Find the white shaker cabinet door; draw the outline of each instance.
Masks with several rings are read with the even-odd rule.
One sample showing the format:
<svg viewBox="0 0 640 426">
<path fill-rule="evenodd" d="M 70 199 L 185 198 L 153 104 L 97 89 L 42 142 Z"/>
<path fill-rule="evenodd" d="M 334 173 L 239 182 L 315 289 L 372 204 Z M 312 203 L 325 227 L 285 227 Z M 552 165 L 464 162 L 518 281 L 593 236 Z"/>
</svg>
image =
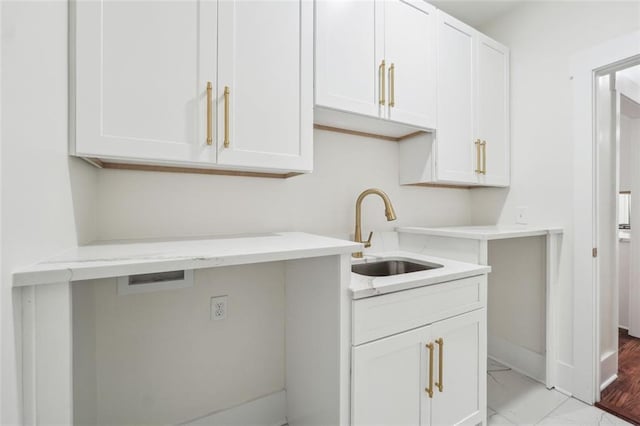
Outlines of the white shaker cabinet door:
<svg viewBox="0 0 640 426">
<path fill-rule="evenodd" d="M 217 138 L 218 164 L 238 168 L 308 171 L 312 169 L 313 151 L 313 3 L 307 0 L 289 1 L 220 0 L 218 11 L 218 43 Z"/>
<path fill-rule="evenodd" d="M 381 78 L 384 78 L 385 69 L 381 66 L 384 58 L 384 2 L 380 0 L 315 0 L 315 38 L 315 69 L 315 105 L 375 117 L 381 116 L 385 108 L 379 103 L 383 96 Z"/>
<path fill-rule="evenodd" d="M 479 424 L 484 420 L 486 401 L 486 383 L 484 379 L 486 372 L 486 319 L 484 310 L 478 310 L 432 324 L 431 340 L 435 342 L 435 385 L 431 414 L 431 425 L 472 425 Z M 442 384 L 442 392 L 439 388 L 438 384 Z"/>
<path fill-rule="evenodd" d="M 359 346 L 353 348 L 352 365 L 352 425 L 357 426 L 382 425 L 414 426 L 428 423 L 429 400 L 425 393 L 428 364 L 428 356 L 426 348 L 429 336 L 429 326 L 427 326 Z"/>
<path fill-rule="evenodd" d="M 476 171 L 477 163 L 477 151 L 474 142 L 476 140 L 474 124 L 474 92 L 476 71 L 474 48 L 476 30 L 442 12 L 438 12 L 438 51 L 437 55 L 438 79 L 438 124 L 435 136 L 437 142 L 436 153 L 436 177 L 438 181 L 475 184 L 478 180 Z"/>
<path fill-rule="evenodd" d="M 204 162 L 215 162 L 215 147 L 206 144 L 206 84 L 211 81 L 215 91 L 216 28 L 216 2 L 191 0 L 181 1 L 96 1 L 77 1 L 72 3 L 72 59 L 71 82 L 72 128 L 76 128 L 72 140 L 71 154 L 88 157 L 185 163 Z"/>
<path fill-rule="evenodd" d="M 385 56 L 387 71 L 388 90 L 386 106 L 387 118 L 394 121 L 423 128 L 436 129 L 436 8 L 422 1 L 404 0 L 388 0 L 384 2 L 385 8 Z"/>
<path fill-rule="evenodd" d="M 507 48 L 483 35 L 478 33 L 477 46 L 478 82 L 477 89 L 477 104 L 476 111 L 478 134 L 478 138 L 482 139 L 484 144 L 483 151 L 486 173 L 480 177 L 481 184 L 492 186 L 508 186 L 510 181 L 509 104 L 509 53 Z"/>
</svg>

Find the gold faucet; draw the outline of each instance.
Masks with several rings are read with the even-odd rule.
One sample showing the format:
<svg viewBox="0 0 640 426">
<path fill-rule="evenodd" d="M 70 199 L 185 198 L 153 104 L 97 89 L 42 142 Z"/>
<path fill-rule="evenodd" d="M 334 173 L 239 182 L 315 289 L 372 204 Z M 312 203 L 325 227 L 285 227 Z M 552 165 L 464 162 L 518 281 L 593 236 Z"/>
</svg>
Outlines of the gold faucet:
<svg viewBox="0 0 640 426">
<path fill-rule="evenodd" d="M 370 233 L 367 241 L 362 241 L 361 216 L 361 208 L 363 199 L 368 195 L 373 194 L 379 195 L 382 199 L 385 206 L 385 215 L 388 221 L 396 220 L 396 215 L 394 209 L 390 200 L 386 193 L 379 189 L 371 188 L 362 192 L 357 199 L 356 204 L 356 219 L 354 241 L 360 243 L 364 243 L 365 248 L 371 247 L 371 241 L 373 232 Z M 361 252 L 352 253 L 353 258 L 363 258 L 363 253 Z"/>
</svg>

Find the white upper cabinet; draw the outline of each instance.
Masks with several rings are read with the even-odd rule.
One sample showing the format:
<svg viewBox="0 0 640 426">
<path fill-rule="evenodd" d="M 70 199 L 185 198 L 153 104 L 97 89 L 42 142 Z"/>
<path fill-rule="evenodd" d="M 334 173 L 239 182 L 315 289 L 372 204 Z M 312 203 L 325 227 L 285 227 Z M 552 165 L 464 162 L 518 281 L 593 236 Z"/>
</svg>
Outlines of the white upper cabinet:
<svg viewBox="0 0 640 426">
<path fill-rule="evenodd" d="M 510 181 L 509 102 L 509 56 L 508 49 L 442 11 L 437 11 L 437 93 L 437 126 L 434 134 L 421 135 L 402 141 L 400 151 L 400 180 L 402 184 L 424 184 L 470 186 L 508 186 Z"/>
<path fill-rule="evenodd" d="M 435 59 L 436 45 L 436 8 L 422 1 L 388 0 L 384 2 L 385 8 L 384 34 L 385 46 L 384 55 L 387 69 L 388 95 L 386 102 L 386 118 L 393 121 L 418 127 L 432 129 L 436 127 L 436 63 Z"/>
<path fill-rule="evenodd" d="M 477 182 L 476 163 L 476 153 L 474 145 L 475 125 L 474 116 L 476 77 L 475 42 L 475 30 L 467 25 L 439 11 L 438 16 L 438 48 L 437 55 L 438 77 L 438 124 L 435 138 L 437 142 L 436 159 L 438 180 L 471 184 Z"/>
<path fill-rule="evenodd" d="M 435 8 L 420 0 L 316 0 L 315 69 L 315 123 L 346 129 L 364 131 L 390 136 L 401 136 L 413 133 L 418 129 L 434 129 L 436 122 L 435 104 L 436 100 L 435 63 L 436 31 Z"/>
<path fill-rule="evenodd" d="M 312 170 L 312 128 L 313 42 L 313 3 L 304 0 L 270 1 L 219 1 L 218 18 L 218 75 L 217 122 L 218 162 L 223 165 L 257 168 L 291 170 Z"/>
<path fill-rule="evenodd" d="M 382 62 L 384 54 L 383 11 L 382 1 L 367 0 L 363 1 L 317 0 L 315 14 L 316 37 L 315 48 L 316 71 L 315 80 L 315 104 L 322 106 L 372 117 L 380 117 L 381 109 L 378 101 L 379 91 L 379 80 L 378 65 Z"/>
<path fill-rule="evenodd" d="M 204 95 L 208 81 L 215 82 L 216 74 L 216 27 L 216 5 L 206 1 L 167 2 L 78 1 L 73 4 L 75 8 L 75 91 L 75 151 L 76 155 L 111 159 L 172 161 L 181 162 L 215 161 L 215 152 L 206 149 L 204 122 L 205 110 Z"/>
<path fill-rule="evenodd" d="M 307 1 L 251 1 L 235 0 L 133 1 L 97 0 L 72 2 L 72 122 L 75 131 L 71 146 L 71 154 L 111 162 L 281 173 L 308 171 L 312 170 L 313 76 L 313 5 Z"/>
<path fill-rule="evenodd" d="M 509 186 L 510 177 L 509 111 L 509 52 L 505 47 L 483 35 L 478 33 L 477 48 L 478 79 L 476 116 L 477 120 L 477 137 L 482 140 L 483 148 L 484 173 L 480 175 L 480 181 L 483 185 L 494 186 Z"/>
</svg>

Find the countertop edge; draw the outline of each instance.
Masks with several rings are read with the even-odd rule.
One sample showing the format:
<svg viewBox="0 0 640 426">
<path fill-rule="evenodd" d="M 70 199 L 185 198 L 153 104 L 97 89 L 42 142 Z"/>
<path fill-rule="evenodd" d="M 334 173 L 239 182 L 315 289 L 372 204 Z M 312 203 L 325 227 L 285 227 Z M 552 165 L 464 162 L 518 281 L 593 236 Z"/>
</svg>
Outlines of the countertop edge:
<svg viewBox="0 0 640 426">
<path fill-rule="evenodd" d="M 526 229 L 507 229 L 502 231 L 493 229 L 482 230 L 480 226 L 478 230 L 469 230 L 462 227 L 458 230 L 454 229 L 455 227 L 440 228 L 418 227 L 399 227 L 395 229 L 399 233 L 419 234 L 435 236 L 459 238 L 477 240 L 494 240 L 549 235 L 561 234 L 564 232 L 562 227 L 538 227 Z"/>
<path fill-rule="evenodd" d="M 126 259 L 118 261 L 105 261 L 103 265 L 93 263 L 84 265 L 80 262 L 69 261 L 69 266 L 64 266 L 64 261 L 61 266 L 48 267 L 48 261 L 41 262 L 12 272 L 12 287 L 19 287 L 49 284 L 53 283 L 108 278 L 137 274 L 159 272 L 165 272 L 183 269 L 202 269 L 225 266 L 231 266 L 319 257 L 348 254 L 362 249 L 363 244 L 310 234 L 294 233 L 325 241 L 319 241 L 315 248 L 312 243 L 299 247 L 276 248 L 272 251 L 264 250 L 260 252 L 234 253 L 229 254 L 221 253 L 214 253 L 210 256 L 177 257 L 162 259 Z M 331 245 L 331 240 L 335 241 L 336 245 Z M 287 233 L 283 233 L 283 237 L 287 238 Z"/>
</svg>

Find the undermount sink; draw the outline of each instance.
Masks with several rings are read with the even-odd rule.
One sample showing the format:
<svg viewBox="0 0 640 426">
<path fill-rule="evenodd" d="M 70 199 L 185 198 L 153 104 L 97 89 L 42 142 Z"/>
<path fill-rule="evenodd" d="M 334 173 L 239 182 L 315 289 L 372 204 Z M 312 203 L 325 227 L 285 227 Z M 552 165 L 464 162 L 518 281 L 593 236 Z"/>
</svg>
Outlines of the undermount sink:
<svg viewBox="0 0 640 426">
<path fill-rule="evenodd" d="M 441 268 L 443 265 L 432 263 L 424 262 L 395 258 L 389 258 L 383 260 L 364 263 L 360 263 L 352 264 L 352 272 L 357 274 L 374 277 L 379 277 L 390 276 L 409 273 Z"/>
</svg>

